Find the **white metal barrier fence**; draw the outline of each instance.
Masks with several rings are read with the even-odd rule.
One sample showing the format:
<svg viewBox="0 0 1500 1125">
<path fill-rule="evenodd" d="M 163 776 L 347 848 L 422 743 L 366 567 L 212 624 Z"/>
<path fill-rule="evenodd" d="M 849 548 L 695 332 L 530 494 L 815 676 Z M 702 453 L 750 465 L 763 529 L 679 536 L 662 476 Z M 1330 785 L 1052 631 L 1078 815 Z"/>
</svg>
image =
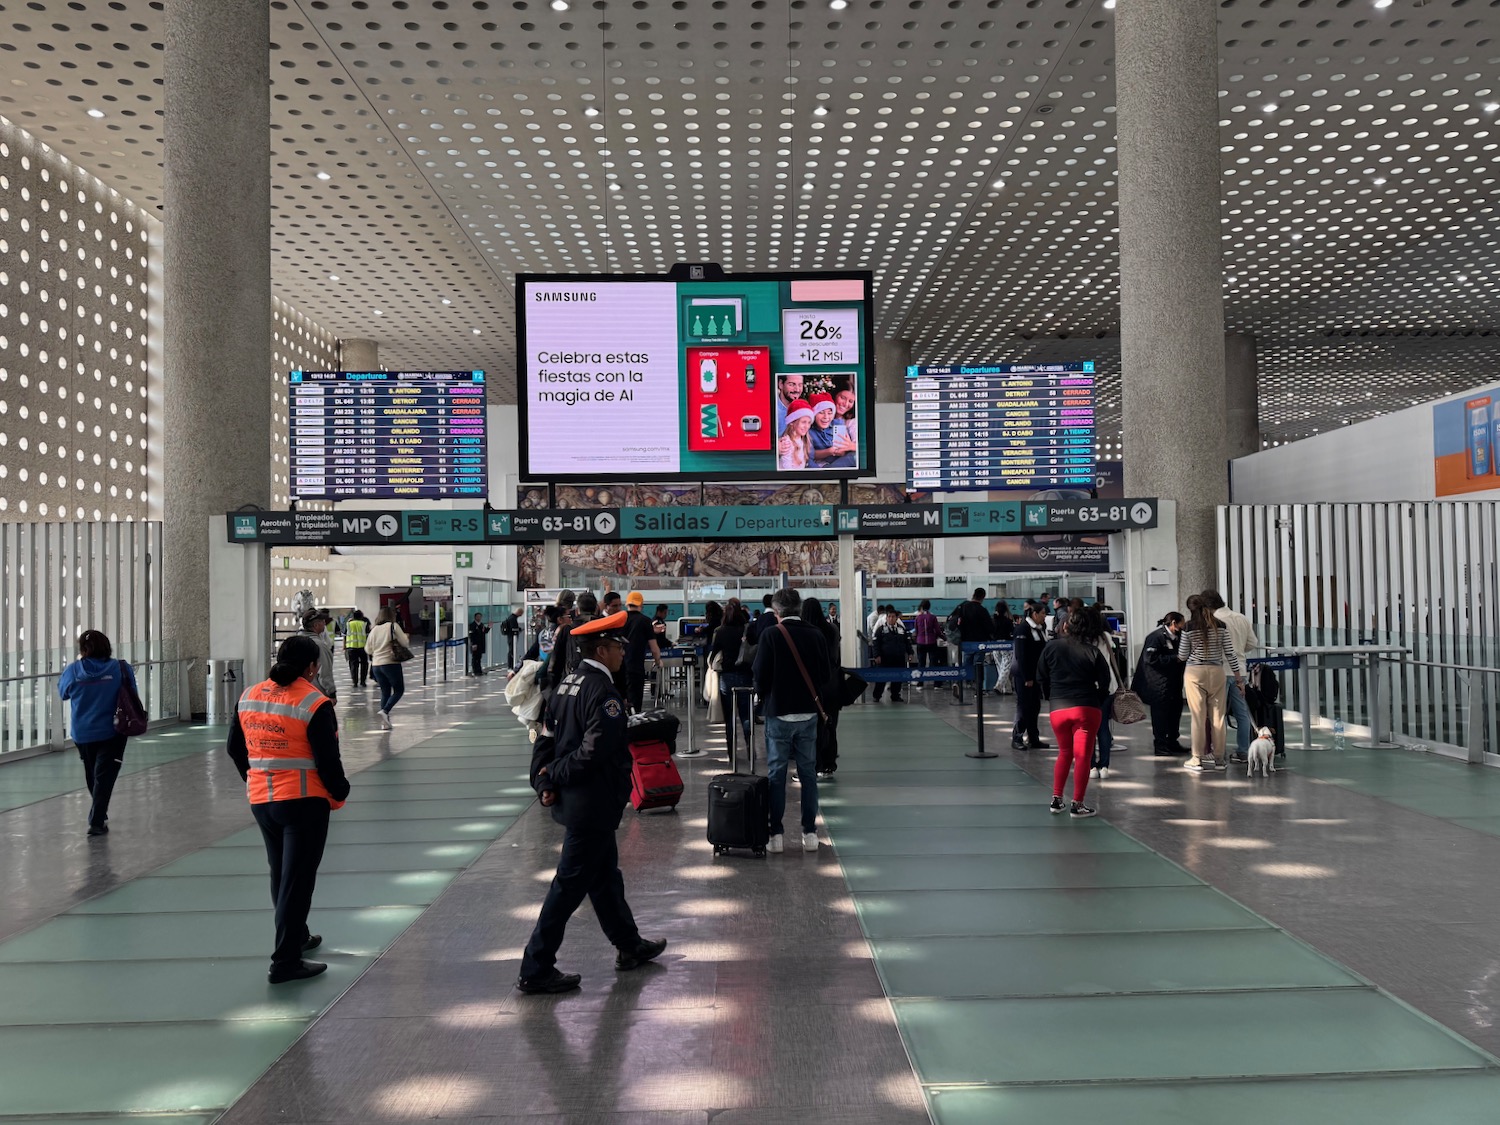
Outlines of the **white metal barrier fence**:
<svg viewBox="0 0 1500 1125">
<path fill-rule="evenodd" d="M 1500 506 L 1492 502 L 1389 502 L 1227 506 L 1219 509 L 1221 591 L 1229 605 L 1249 615 L 1264 643 L 1272 647 L 1360 645 L 1400 646 L 1413 658 L 1390 666 L 1389 691 L 1383 693 L 1392 733 L 1399 741 L 1432 745 L 1471 756 L 1477 744 L 1484 755 L 1496 753 L 1494 691 L 1485 690 L 1486 670 L 1500 668 Z M 1357 669 L 1320 670 L 1310 681 L 1317 715 L 1362 727 L 1373 727 L 1368 689 Z M 1305 710 L 1294 683 L 1287 684 L 1289 710 Z"/>
</svg>

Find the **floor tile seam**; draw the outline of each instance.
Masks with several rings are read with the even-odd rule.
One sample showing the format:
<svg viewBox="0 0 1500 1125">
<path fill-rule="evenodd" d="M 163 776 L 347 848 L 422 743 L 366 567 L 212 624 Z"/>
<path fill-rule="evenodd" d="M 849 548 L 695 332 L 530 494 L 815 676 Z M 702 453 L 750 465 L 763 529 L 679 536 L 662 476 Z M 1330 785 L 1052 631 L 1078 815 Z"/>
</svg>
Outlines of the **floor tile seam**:
<svg viewBox="0 0 1500 1125">
<path fill-rule="evenodd" d="M 212 955 L 161 957 L 143 956 L 104 958 L 79 957 L 63 959 L 40 959 L 0 962 L 0 973 L 10 966 L 91 965 L 184 964 L 196 963 L 211 964 L 230 961 L 266 962 L 267 958 L 262 954 L 252 955 L 225 953 Z M 320 951 L 321 956 L 330 960 L 356 961 L 376 958 L 376 953 L 349 953 L 336 950 L 326 949 Z M 5 1117 L 0 1113 L 0 1122 Z"/>
<path fill-rule="evenodd" d="M 5 814 L 50 800 L 87 792 L 86 787 L 80 785 L 60 790 L 54 791 L 14 805 L 0 806 L 0 817 Z M 207 746 L 197 750 L 192 750 L 158 761 L 154 761 L 140 769 L 121 771 L 120 777 L 136 776 L 173 763 L 184 760 L 197 754 L 211 753 L 214 747 Z M 62 755 L 68 754 L 65 748 L 53 752 Z M 0 770 L 4 769 L 4 760 L 0 757 Z"/>
<path fill-rule="evenodd" d="M 1378 989 L 1362 982 L 1354 981 L 1347 983 L 1322 985 L 1301 984 L 1282 986 L 1207 987 L 1162 989 L 1140 989 L 1105 992 L 1061 992 L 1035 993 L 889 996 L 893 1005 L 929 1003 L 956 1004 L 987 1003 L 995 1001 L 1020 1002 L 1088 1001 L 1109 1001 L 1118 999 L 1169 998 L 1204 996 L 1243 996 L 1249 994 L 1266 994 L 1280 997 L 1295 993 L 1314 994 L 1337 992 L 1378 994 Z"/>
<path fill-rule="evenodd" d="M 1396 1078 L 1438 1077 L 1461 1078 L 1494 1073 L 1500 1068 L 1488 1064 L 1469 1067 L 1444 1066 L 1429 1068 L 1408 1068 L 1364 1071 L 1354 1070 L 1177 1076 L 1103 1077 L 1095 1079 L 1043 1079 L 1031 1080 L 921 1083 L 924 1092 L 931 1093 L 1013 1089 L 1141 1087 L 1154 1086 L 1191 1087 L 1297 1082 L 1342 1081 L 1354 1082 Z"/>
<path fill-rule="evenodd" d="M 1075 928 L 1054 930 L 995 931 L 982 933 L 925 933 L 895 937 L 877 937 L 870 940 L 880 943 L 904 944 L 931 940 L 1084 936 L 1089 937 L 1165 937 L 1173 935 L 1232 934 L 1260 934 L 1277 931 L 1273 926 L 1233 926 L 1200 928 L 1188 927 L 1176 927 L 1165 929 L 1115 929 L 1079 930 Z"/>
<path fill-rule="evenodd" d="M 1462 1044 L 1485 1060 L 1487 1066 L 1500 1068 L 1500 1058 L 1410 1004 L 1346 964 L 1330 956 L 1239 900 L 1207 882 L 1200 880 L 1218 895 L 1303 947 L 1317 957 L 1352 977 L 1423 1023 Z M 1100 819 L 1118 832 L 1191 877 L 1198 878 L 1181 863 L 1159 851 L 1106 816 Z M 1028 773 L 1034 784 L 1045 789 L 1045 783 Z M 863 929 L 863 916 L 860 920 Z"/>
<path fill-rule="evenodd" d="M 1180 883 L 1130 883 L 1115 885 L 1048 887 L 997 887 L 981 885 L 933 888 L 911 887 L 850 889 L 853 895 L 917 893 L 936 891 L 958 891 L 1001 894 L 1032 890 L 1051 890 L 1080 891 L 1103 890 L 1151 890 L 1185 887 Z M 1129 855 L 1134 853 L 1093 853 Z M 925 857 L 906 857 L 911 858 L 929 858 Z"/>
<path fill-rule="evenodd" d="M 448 865 L 434 863 L 421 868 L 387 867 L 362 868 L 346 870 L 319 869 L 319 876 L 324 877 L 340 875 L 378 876 L 410 875 L 426 872 L 446 872 L 466 870 L 468 865 Z M 131 881 L 131 885 L 149 879 L 162 879 L 171 880 L 199 878 L 249 877 L 265 879 L 266 871 L 242 872 L 189 871 L 169 874 L 155 873 Z M 103 913 L 164 913 L 155 911 L 111 911 Z M 200 913 L 205 911 L 179 911 L 173 913 Z M 349 845 L 356 847 L 368 845 Z"/>
</svg>

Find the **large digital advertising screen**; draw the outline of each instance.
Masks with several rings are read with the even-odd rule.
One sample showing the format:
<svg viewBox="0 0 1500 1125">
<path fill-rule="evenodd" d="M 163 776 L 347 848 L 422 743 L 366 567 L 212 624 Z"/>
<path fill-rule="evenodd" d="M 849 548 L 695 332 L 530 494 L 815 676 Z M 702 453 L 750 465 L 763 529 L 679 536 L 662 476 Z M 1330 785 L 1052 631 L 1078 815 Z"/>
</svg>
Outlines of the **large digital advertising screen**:
<svg viewBox="0 0 1500 1125">
<path fill-rule="evenodd" d="M 1092 488 L 1095 469 L 1095 439 L 1094 362 L 1018 365 L 910 366 L 906 371 L 907 483 L 915 491 L 948 491 L 1023 488 Z"/>
<path fill-rule="evenodd" d="M 289 374 L 290 430 L 290 495 L 292 499 L 406 499 L 487 498 L 485 374 L 481 371 L 294 371 Z"/>
<path fill-rule="evenodd" d="M 767 480 L 852 477 L 867 474 L 874 465 L 872 275 L 856 273 L 728 275 L 705 281 L 634 275 L 519 275 L 517 285 L 522 477 L 527 480 L 576 481 L 699 479 Z"/>
</svg>

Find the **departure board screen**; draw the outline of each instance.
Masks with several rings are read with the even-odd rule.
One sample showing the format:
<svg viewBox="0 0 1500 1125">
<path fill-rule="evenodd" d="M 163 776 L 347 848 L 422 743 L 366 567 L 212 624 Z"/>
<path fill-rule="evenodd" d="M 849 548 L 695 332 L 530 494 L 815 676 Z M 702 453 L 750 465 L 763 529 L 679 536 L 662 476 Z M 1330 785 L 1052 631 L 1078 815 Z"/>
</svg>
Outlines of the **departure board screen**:
<svg viewBox="0 0 1500 1125">
<path fill-rule="evenodd" d="M 485 375 L 482 371 L 359 372 L 355 371 L 292 371 L 289 378 L 292 499 L 436 499 L 462 497 L 487 498 Z"/>
<path fill-rule="evenodd" d="M 906 382 L 908 487 L 923 491 L 949 491 L 1018 488 L 1092 488 L 1095 468 L 1094 362 L 1064 364 L 908 367 Z"/>
</svg>

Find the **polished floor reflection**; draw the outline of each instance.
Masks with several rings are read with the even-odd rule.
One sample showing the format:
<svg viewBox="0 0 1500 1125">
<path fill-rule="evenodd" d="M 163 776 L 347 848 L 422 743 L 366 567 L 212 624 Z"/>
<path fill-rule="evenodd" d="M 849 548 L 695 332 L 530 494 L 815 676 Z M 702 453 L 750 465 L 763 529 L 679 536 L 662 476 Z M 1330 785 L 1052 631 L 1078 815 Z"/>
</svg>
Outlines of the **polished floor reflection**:
<svg viewBox="0 0 1500 1125">
<path fill-rule="evenodd" d="M 1111 778 L 1092 788 L 1102 816 L 1078 823 L 1046 812 L 1048 752 L 972 760 L 974 714 L 938 691 L 846 712 L 839 775 L 823 788 L 825 841 L 817 854 L 714 857 L 705 837 L 705 781 L 725 767 L 720 727 L 698 729 L 708 755 L 680 760 L 688 791 L 678 812 L 628 818 L 619 838 L 629 897 L 644 933 L 671 941 L 660 964 L 621 974 L 586 905 L 571 924 L 560 967 L 585 975 L 579 994 L 523 997 L 511 986 L 562 836 L 524 786 L 528 748 L 494 678 L 412 691 L 388 735 L 374 728 L 370 701 L 351 693 L 340 710 L 355 796 L 336 818 L 314 908 L 331 972 L 306 984 L 272 989 L 263 976 L 270 926 L 261 846 L 215 728 L 179 728 L 158 734 L 118 790 L 110 837 L 86 840 L 70 756 L 0 766 L 0 830 L 10 844 L 0 892 L 0 1121 L 267 1122 L 783 1123 L 1048 1123 L 1075 1111 L 1116 1122 L 1492 1122 L 1500 1088 L 1494 991 L 1500 912 L 1471 882 L 1500 861 L 1496 774 L 1401 751 L 1298 752 L 1277 778 L 1185 774 L 1172 760 L 1140 755 L 1123 728 Z"/>
</svg>

